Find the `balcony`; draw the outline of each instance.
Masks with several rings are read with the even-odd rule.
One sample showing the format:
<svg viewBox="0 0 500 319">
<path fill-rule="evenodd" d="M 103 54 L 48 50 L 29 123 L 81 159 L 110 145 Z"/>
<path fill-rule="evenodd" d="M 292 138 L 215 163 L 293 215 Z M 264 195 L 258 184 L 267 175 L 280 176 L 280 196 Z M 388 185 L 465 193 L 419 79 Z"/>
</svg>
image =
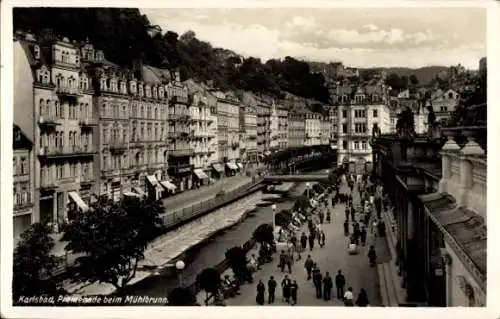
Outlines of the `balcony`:
<svg viewBox="0 0 500 319">
<path fill-rule="evenodd" d="M 94 178 L 89 176 L 82 176 L 80 179 L 80 184 L 83 185 L 90 185 L 94 183 Z"/>
<path fill-rule="evenodd" d="M 39 116 L 38 121 L 39 125 L 42 126 L 51 126 L 62 125 L 63 121 L 63 119 L 58 117 L 52 116 Z"/>
<path fill-rule="evenodd" d="M 40 181 L 40 188 L 46 191 L 48 191 L 53 190 L 57 188 L 57 185 L 56 180 L 53 179 L 43 178 Z"/>
<path fill-rule="evenodd" d="M 188 113 L 182 113 L 178 114 L 169 114 L 169 121 L 190 121 L 191 115 Z"/>
<path fill-rule="evenodd" d="M 110 168 L 106 168 L 102 170 L 101 175 L 104 177 L 108 177 L 119 176 L 121 175 L 121 171 L 120 169 Z"/>
<path fill-rule="evenodd" d="M 73 97 L 78 97 L 80 94 L 81 96 L 81 90 L 78 88 L 66 86 L 57 86 L 55 90 L 58 95 L 60 96 Z"/>
<path fill-rule="evenodd" d="M 187 105 L 189 100 L 187 96 L 182 96 L 176 95 L 178 96 L 174 96 L 170 97 L 170 102 L 172 103 L 179 104 L 183 104 Z"/>
<path fill-rule="evenodd" d="M 46 147 L 41 147 L 38 155 L 41 157 L 50 158 L 61 158 L 74 157 L 91 156 L 95 154 L 96 152 L 92 147 L 88 146 L 71 146 L 54 148 L 44 146 Z"/>
<path fill-rule="evenodd" d="M 32 199 L 32 194 L 27 192 L 23 194 L 16 194 L 13 198 L 14 202 L 13 206 L 14 210 L 18 210 L 31 207 L 35 204 L 34 203 Z"/>
<path fill-rule="evenodd" d="M 171 149 L 169 152 L 169 156 L 174 157 L 178 157 L 191 156 L 195 154 L 195 152 L 193 148 L 179 148 L 175 149 Z"/>
<path fill-rule="evenodd" d="M 88 127 L 97 126 L 97 120 L 92 118 L 84 118 L 86 119 L 81 119 L 79 120 L 79 124 L 82 128 L 84 127 Z"/>
<path fill-rule="evenodd" d="M 116 141 L 111 141 L 109 144 L 109 148 L 112 153 L 117 154 L 124 153 L 128 146 L 126 142 Z"/>
</svg>

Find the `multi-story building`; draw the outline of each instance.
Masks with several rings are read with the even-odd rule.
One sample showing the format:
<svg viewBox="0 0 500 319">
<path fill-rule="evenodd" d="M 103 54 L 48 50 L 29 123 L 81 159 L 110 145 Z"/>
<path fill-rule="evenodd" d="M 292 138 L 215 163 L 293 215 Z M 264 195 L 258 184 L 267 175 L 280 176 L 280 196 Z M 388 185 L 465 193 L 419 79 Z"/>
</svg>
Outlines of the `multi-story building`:
<svg viewBox="0 0 500 319">
<path fill-rule="evenodd" d="M 351 170 L 360 173 L 371 169 L 372 154 L 369 141 L 373 128 L 379 128 L 382 133 L 389 133 L 391 130 L 391 113 L 390 108 L 386 105 L 385 92 L 383 86 L 367 95 L 366 89 L 360 87 L 354 93 L 352 98 L 348 95 L 340 96 L 338 100 L 342 102 L 337 108 L 338 128 L 338 165 L 349 162 Z"/>
<path fill-rule="evenodd" d="M 305 138 L 305 112 L 300 109 L 288 113 L 288 146 L 291 148 L 295 148 L 304 146 Z"/>
<path fill-rule="evenodd" d="M 221 164 L 219 154 L 218 131 L 218 123 L 217 102 L 217 98 L 213 95 L 206 91 L 205 90 L 203 98 L 210 110 L 207 122 L 207 132 L 210 137 L 208 143 L 209 157 L 209 161 L 211 168 L 206 170 L 205 173 L 212 178 L 220 178 L 222 173 L 224 172 L 223 166 Z"/>
<path fill-rule="evenodd" d="M 450 119 L 452 114 L 455 110 L 456 106 L 460 103 L 460 96 L 456 91 L 450 90 L 444 91 L 438 88 L 432 95 L 430 101 L 433 109 L 436 116 L 436 121 L 441 122 L 446 122 Z"/>
<path fill-rule="evenodd" d="M 239 155 L 239 100 L 232 94 L 230 92 L 226 93 L 219 91 L 215 91 L 212 93 L 217 99 L 218 134 L 219 150 L 219 160 L 221 163 L 225 163 L 225 171 L 226 175 L 232 175 L 236 173 L 238 169 Z"/>
<path fill-rule="evenodd" d="M 278 105 L 277 109 L 278 121 L 278 148 L 281 149 L 286 149 L 288 146 L 288 110 L 282 105 Z"/>
<path fill-rule="evenodd" d="M 32 142 L 35 156 L 34 170 L 35 176 L 34 201 L 39 203 L 39 215 L 42 222 L 51 223 L 56 231 L 60 230 L 58 226 L 71 220 L 76 212 L 87 210 L 92 194 L 96 191 L 94 170 L 96 154 L 95 139 L 95 129 L 96 121 L 92 106 L 92 86 L 88 75 L 82 67 L 79 47 L 65 38 L 58 40 L 48 31 L 36 38 L 30 33 L 16 33 L 14 47 L 16 83 L 15 88 L 16 95 L 23 95 L 15 100 L 14 121 Z M 33 87 L 25 83 L 33 83 Z"/>
<path fill-rule="evenodd" d="M 38 202 L 34 201 L 33 194 L 35 193 L 34 164 L 33 144 L 21 130 L 18 126 L 14 124 L 13 131 L 13 227 L 13 233 L 15 241 L 19 240 L 20 235 L 29 228 L 31 224 L 39 220 L 38 211 Z"/>
<path fill-rule="evenodd" d="M 257 107 L 256 105 L 257 113 L 257 132 L 258 136 L 257 143 L 260 156 L 266 156 L 270 154 L 271 138 L 271 122 L 270 118 L 271 114 L 271 105 L 267 104 L 265 100 L 261 98 L 257 98 Z"/>
<path fill-rule="evenodd" d="M 329 110 L 329 114 L 328 115 L 330 123 L 330 144 L 333 149 L 338 149 L 339 126 L 338 121 L 339 120 L 338 115 L 338 107 L 336 106 L 331 106 Z"/>
<path fill-rule="evenodd" d="M 247 142 L 245 126 L 246 125 L 245 120 L 245 105 L 242 103 L 239 108 L 239 136 L 240 144 L 239 148 L 240 152 L 240 157 L 239 157 L 242 164 L 247 162 Z"/>
<path fill-rule="evenodd" d="M 320 144 L 323 145 L 328 145 L 330 144 L 331 134 L 331 124 L 328 115 L 323 115 L 321 116 L 320 129 Z"/>
<path fill-rule="evenodd" d="M 320 145 L 321 141 L 321 121 L 322 115 L 315 112 L 307 111 L 305 119 L 305 140 L 304 145 L 309 146 Z"/>
<path fill-rule="evenodd" d="M 167 84 L 166 88 L 169 99 L 169 105 L 168 118 L 169 122 L 168 133 L 168 138 L 170 142 L 170 146 L 168 162 L 169 175 L 172 179 L 175 185 L 182 191 L 193 187 L 193 165 L 195 153 L 193 145 L 194 134 L 192 128 L 193 119 L 189 107 L 192 102 L 189 96 L 187 87 L 180 82 L 180 75 L 177 71 L 172 82 Z"/>
<path fill-rule="evenodd" d="M 269 127 L 270 131 L 270 141 L 269 150 L 271 151 L 275 151 L 279 150 L 280 135 L 279 126 L 279 122 L 278 111 L 277 107 L 273 101 L 270 107 L 270 109 L 269 121 L 270 121 Z"/>
<path fill-rule="evenodd" d="M 246 163 L 252 165 L 258 162 L 258 148 L 257 141 L 258 137 L 257 126 L 257 111 L 255 106 L 245 106 L 244 111 L 245 138 L 246 148 Z"/>
</svg>

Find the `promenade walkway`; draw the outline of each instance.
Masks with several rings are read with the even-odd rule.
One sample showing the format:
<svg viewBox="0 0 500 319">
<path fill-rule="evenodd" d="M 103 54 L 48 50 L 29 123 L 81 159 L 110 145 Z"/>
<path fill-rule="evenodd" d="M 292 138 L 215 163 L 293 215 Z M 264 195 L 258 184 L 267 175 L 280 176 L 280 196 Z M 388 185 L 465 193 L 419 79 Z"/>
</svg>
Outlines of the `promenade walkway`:
<svg viewBox="0 0 500 319">
<path fill-rule="evenodd" d="M 378 263 L 387 262 L 390 258 L 390 254 L 385 238 L 379 238 L 368 234 L 366 247 L 360 247 L 359 255 L 348 255 L 347 251 L 348 239 L 343 233 L 344 212 L 345 204 L 338 204 L 334 207 L 331 206 L 331 198 L 328 198 L 328 208 L 332 213 L 332 222 L 328 224 L 323 224 L 322 228 L 326 235 L 326 246 L 322 248 L 316 245 L 312 252 L 307 251 L 303 256 L 302 260 L 295 263 L 292 268 L 292 274 L 287 274 L 290 278 L 296 280 L 299 286 L 298 293 L 298 306 L 343 306 L 343 302 L 335 298 L 335 286 L 332 292 L 332 301 L 327 302 L 316 298 L 313 283 L 306 280 L 306 272 L 304 268 L 304 258 L 309 254 L 318 265 L 323 275 L 328 270 L 333 278 L 341 269 L 346 279 L 346 288 L 352 285 L 356 297 L 362 287 L 366 290 L 371 306 L 378 306 L 382 304 L 378 279 L 377 267 L 370 267 L 367 255 L 369 245 L 375 245 L 378 257 Z M 274 276 L 278 284 L 274 306 L 281 306 L 286 305 L 282 299 L 281 281 L 287 273 L 281 273 L 278 267 L 279 256 L 275 254 L 273 263 L 263 265 L 261 270 L 254 274 L 254 284 L 246 284 L 241 287 L 241 295 L 225 301 L 228 306 L 247 306 L 256 305 L 256 287 L 260 278 L 266 285 L 266 302 L 267 300 L 267 282 L 270 276 Z M 355 206 L 359 201 L 359 193 L 354 188 L 353 199 Z M 348 193 L 347 186 L 344 181 L 341 185 L 341 192 Z"/>
</svg>

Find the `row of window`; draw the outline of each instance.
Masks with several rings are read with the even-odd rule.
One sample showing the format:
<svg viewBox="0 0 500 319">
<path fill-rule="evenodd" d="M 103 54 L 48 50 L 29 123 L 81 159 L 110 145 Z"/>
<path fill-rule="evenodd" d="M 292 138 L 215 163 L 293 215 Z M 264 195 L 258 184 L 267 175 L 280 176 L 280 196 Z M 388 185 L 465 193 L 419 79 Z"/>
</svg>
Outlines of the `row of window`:
<svg viewBox="0 0 500 319">
<path fill-rule="evenodd" d="M 89 78 L 85 74 L 80 72 L 81 73 L 76 73 L 67 79 L 59 72 L 55 77 L 55 82 L 54 80 L 55 85 L 59 88 L 64 88 L 86 90 L 90 89 L 90 85 Z M 53 84 L 51 77 L 51 72 L 46 66 L 42 66 L 36 73 L 36 81 L 45 85 Z M 76 86 L 78 81 L 78 87 Z"/>
<path fill-rule="evenodd" d="M 26 156 L 22 156 L 18 157 L 19 156 L 14 156 L 13 159 L 13 172 L 14 176 L 24 175 L 28 175 L 29 173 L 29 167 L 28 160 Z"/>
<path fill-rule="evenodd" d="M 357 118 L 365 118 L 366 116 L 366 110 L 355 110 L 354 117 Z M 379 110 L 376 109 L 372 110 L 372 116 L 373 118 L 377 118 L 378 116 L 378 111 Z M 348 110 L 342 110 L 342 118 L 347 118 L 348 116 Z"/>
<path fill-rule="evenodd" d="M 30 204 L 32 202 L 31 199 L 31 193 L 29 189 L 29 184 L 28 182 L 25 182 L 21 183 L 15 183 L 13 186 L 13 196 L 14 206 Z"/>
<path fill-rule="evenodd" d="M 365 141 L 354 141 L 353 144 L 353 149 L 358 150 L 368 150 L 368 143 Z M 348 147 L 348 143 L 347 141 L 343 141 L 342 144 L 342 149 L 346 150 Z"/>
<path fill-rule="evenodd" d="M 41 165 L 41 169 L 40 171 L 41 175 L 40 177 L 43 182 L 55 181 L 59 179 L 68 178 L 76 178 L 80 177 L 84 180 L 89 180 L 93 178 L 93 162 L 67 162 L 65 163 L 45 164 Z"/>
<path fill-rule="evenodd" d="M 169 84 L 164 87 L 160 86 L 151 85 L 143 83 L 138 83 L 135 81 L 130 81 L 122 80 L 114 78 L 110 78 L 102 77 L 100 80 L 100 89 L 103 91 L 110 91 L 115 93 L 126 94 L 137 94 L 142 97 L 164 99 L 170 96 L 176 96 L 184 98 L 187 98 L 188 96 L 187 88 L 183 87 L 173 86 Z M 129 85 L 127 90 L 127 81 Z"/>
<path fill-rule="evenodd" d="M 131 164 L 136 165 L 144 165 L 161 163 L 165 163 L 168 159 L 168 155 L 167 151 L 164 151 L 163 154 L 158 150 L 148 150 L 143 152 L 139 152 L 134 156 L 132 164 L 128 160 L 129 158 L 127 154 L 118 155 L 114 155 L 104 154 L 102 157 L 102 165 L 104 170 L 111 169 L 128 168 Z"/>
<path fill-rule="evenodd" d="M 364 123 L 356 123 L 354 127 L 354 132 L 357 133 L 366 133 L 367 131 L 367 125 Z M 348 128 L 347 124 L 342 124 L 342 132 L 343 134 L 347 134 L 347 130 Z M 374 127 L 378 127 L 378 124 L 376 123 L 373 124 Z"/>
<path fill-rule="evenodd" d="M 57 131 L 55 132 L 44 132 L 40 134 L 40 147 L 58 148 L 62 148 L 66 146 L 74 147 L 75 146 L 81 146 L 86 149 L 90 145 L 92 145 L 92 133 L 83 133 L 76 131 L 71 131 L 67 132 L 63 131 Z M 66 140 L 66 136 L 68 137 Z"/>
<path fill-rule="evenodd" d="M 88 103 L 70 104 L 65 104 L 61 105 L 59 101 L 55 100 L 53 101 L 49 99 L 41 99 L 38 101 L 38 105 L 40 116 L 45 116 L 49 117 L 74 119 L 91 118 L 91 110 Z"/>
</svg>

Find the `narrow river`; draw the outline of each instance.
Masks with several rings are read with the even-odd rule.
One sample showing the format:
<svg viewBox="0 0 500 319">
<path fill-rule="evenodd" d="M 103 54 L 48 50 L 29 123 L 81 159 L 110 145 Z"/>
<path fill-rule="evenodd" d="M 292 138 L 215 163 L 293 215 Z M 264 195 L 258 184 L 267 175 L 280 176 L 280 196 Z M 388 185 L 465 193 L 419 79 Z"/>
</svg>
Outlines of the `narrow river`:
<svg viewBox="0 0 500 319">
<path fill-rule="evenodd" d="M 211 213 L 180 228 L 174 232 L 172 240 L 173 242 L 176 234 L 180 236 L 189 236 L 196 228 L 203 227 L 209 227 L 218 221 L 225 219 L 231 218 L 231 215 L 235 215 L 235 211 L 244 211 L 257 207 L 256 211 L 250 216 L 240 223 L 232 227 L 222 234 L 214 238 L 205 245 L 200 247 L 198 251 L 192 252 L 186 261 L 186 267 L 183 273 L 183 280 L 185 284 L 189 284 L 193 282 L 198 274 L 205 268 L 213 266 L 223 260 L 225 252 L 233 246 L 242 245 L 251 238 L 254 230 L 262 223 L 271 223 L 272 219 L 271 202 L 266 200 L 266 198 L 278 197 L 281 195 L 265 194 L 259 191 Z M 163 276 L 153 276 L 126 289 L 129 294 L 144 295 L 154 297 L 162 297 L 177 285 L 177 279 Z M 290 189 L 287 195 L 277 203 L 277 211 L 291 208 L 296 198 L 302 194 L 305 189 L 305 183 L 299 183 Z M 269 203 L 264 207 L 262 203 Z"/>
</svg>

